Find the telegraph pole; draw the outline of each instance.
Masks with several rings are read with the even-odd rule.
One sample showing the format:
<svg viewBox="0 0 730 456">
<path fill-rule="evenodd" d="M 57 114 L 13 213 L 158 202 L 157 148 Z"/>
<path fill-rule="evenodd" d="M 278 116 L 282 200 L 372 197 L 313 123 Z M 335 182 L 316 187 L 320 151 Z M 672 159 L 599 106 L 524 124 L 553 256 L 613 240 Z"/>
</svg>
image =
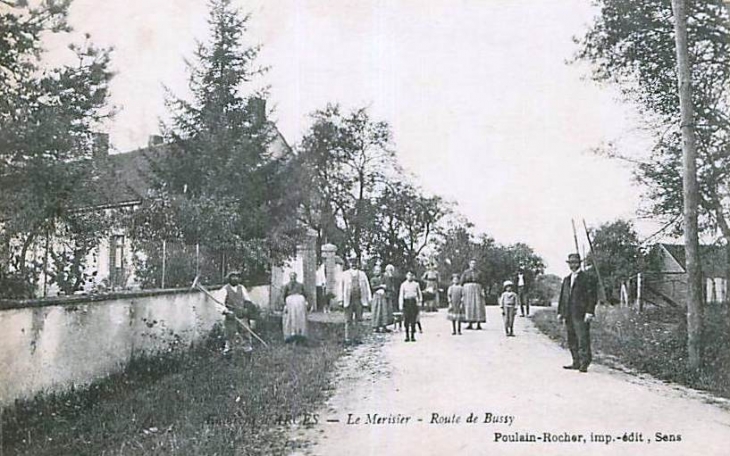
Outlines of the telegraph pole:
<svg viewBox="0 0 730 456">
<path fill-rule="evenodd" d="M 687 323 L 688 339 L 688 358 L 690 368 L 697 370 L 701 367 L 703 312 L 702 280 L 699 258 L 698 223 L 698 189 L 696 163 L 697 157 L 694 127 L 694 116 L 692 100 L 691 73 L 689 58 L 687 24 L 686 0 L 672 0 L 672 7 L 674 18 L 675 38 L 678 74 L 678 82 L 681 122 L 680 126 L 683 146 L 683 192 L 684 238 L 688 279 Z"/>
</svg>

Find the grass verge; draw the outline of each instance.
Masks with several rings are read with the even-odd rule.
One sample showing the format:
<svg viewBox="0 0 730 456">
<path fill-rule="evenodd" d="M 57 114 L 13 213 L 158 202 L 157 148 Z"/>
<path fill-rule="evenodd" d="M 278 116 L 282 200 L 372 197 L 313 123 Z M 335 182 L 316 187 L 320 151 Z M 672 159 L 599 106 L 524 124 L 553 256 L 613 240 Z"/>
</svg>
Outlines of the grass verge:
<svg viewBox="0 0 730 456">
<path fill-rule="evenodd" d="M 702 338 L 704 347 L 703 368 L 699 373 L 687 367 L 687 341 L 686 318 L 683 312 L 670 309 L 649 308 L 642 313 L 630 308 L 602 307 L 598 309 L 596 320 L 591 324 L 591 340 L 594 357 L 597 361 L 614 359 L 623 365 L 640 372 L 647 373 L 660 379 L 707 391 L 722 397 L 730 398 L 730 312 L 727 306 L 714 306 L 705 308 L 705 326 Z M 537 327 L 545 334 L 567 347 L 566 329 L 556 321 L 556 308 L 540 310 L 532 318 Z"/>
<path fill-rule="evenodd" d="M 239 355 L 229 359 L 220 356 L 220 331 L 214 331 L 209 339 L 186 352 L 133 360 L 124 372 L 95 383 L 86 390 L 39 396 L 3 411 L 1 444 L 5 455 L 152 455 L 156 454 L 205 455 L 270 455 L 285 454 L 287 448 L 286 423 L 294 419 L 301 421 L 305 413 L 315 413 L 326 396 L 334 363 L 343 352 L 341 325 L 314 322 L 310 327 L 313 343 L 308 347 L 296 347 L 273 341 L 268 349 L 258 346 L 251 356 Z M 269 340 L 279 340 L 276 324 L 267 329 Z"/>
</svg>

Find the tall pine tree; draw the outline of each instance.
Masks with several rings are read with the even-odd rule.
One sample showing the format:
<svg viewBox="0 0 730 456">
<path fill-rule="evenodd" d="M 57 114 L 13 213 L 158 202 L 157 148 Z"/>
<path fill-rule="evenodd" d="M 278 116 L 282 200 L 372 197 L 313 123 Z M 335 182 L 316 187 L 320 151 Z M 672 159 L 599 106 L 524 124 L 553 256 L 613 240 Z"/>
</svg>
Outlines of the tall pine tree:
<svg viewBox="0 0 730 456">
<path fill-rule="evenodd" d="M 287 155 L 279 156 L 272 152 L 271 144 L 278 134 L 266 111 L 267 89 L 254 90 L 247 86 L 266 70 L 255 63 L 261 46 L 244 44 L 244 37 L 251 17 L 233 7 L 230 0 L 213 0 L 210 4 L 210 38 L 208 43 L 199 43 L 194 62 L 189 65 L 192 100 L 170 96 L 168 106 L 173 115 L 163 131 L 170 145 L 169 152 L 158 166 L 157 172 L 164 192 L 169 198 L 173 224 L 182 241 L 188 244 L 200 244 L 227 257 L 227 268 L 243 268 L 247 275 L 265 273 L 270 264 L 291 253 L 295 245 L 297 196 L 286 184 L 291 165 Z"/>
</svg>

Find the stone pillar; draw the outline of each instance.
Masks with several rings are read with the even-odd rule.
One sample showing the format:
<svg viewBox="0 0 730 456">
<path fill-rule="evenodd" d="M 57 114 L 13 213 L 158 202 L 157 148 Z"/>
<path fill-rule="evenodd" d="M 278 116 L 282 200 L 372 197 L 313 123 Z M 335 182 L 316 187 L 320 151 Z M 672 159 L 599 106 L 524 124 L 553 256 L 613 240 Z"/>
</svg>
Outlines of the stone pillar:
<svg viewBox="0 0 730 456">
<path fill-rule="evenodd" d="M 336 286 L 337 286 L 335 273 L 336 267 L 336 260 L 335 262 L 337 248 L 334 244 L 326 244 L 321 247 L 322 256 L 325 266 L 326 286 L 325 293 L 328 294 L 336 295 Z"/>
<path fill-rule="evenodd" d="M 281 291 L 283 286 L 284 278 L 284 271 L 283 267 L 279 266 L 272 266 L 271 275 L 271 280 L 269 297 L 269 301 L 268 305 L 270 310 L 280 310 L 279 308 L 281 304 Z"/>
<path fill-rule="evenodd" d="M 301 280 L 304 286 L 306 296 L 309 298 L 311 307 L 316 311 L 316 280 L 317 262 L 316 245 L 317 235 L 315 231 L 310 229 L 306 233 L 304 242 L 297 247 L 297 254 L 302 260 L 302 276 Z"/>
</svg>

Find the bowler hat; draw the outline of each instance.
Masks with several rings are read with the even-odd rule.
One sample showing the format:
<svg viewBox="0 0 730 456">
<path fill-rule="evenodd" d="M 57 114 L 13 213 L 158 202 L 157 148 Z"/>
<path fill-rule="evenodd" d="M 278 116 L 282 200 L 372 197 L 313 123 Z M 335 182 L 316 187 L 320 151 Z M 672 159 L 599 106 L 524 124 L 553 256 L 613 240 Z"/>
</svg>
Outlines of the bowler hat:
<svg viewBox="0 0 730 456">
<path fill-rule="evenodd" d="M 581 262 L 581 258 L 579 254 L 577 253 L 572 253 L 568 255 L 567 263 L 568 262 L 574 261 Z"/>
</svg>

